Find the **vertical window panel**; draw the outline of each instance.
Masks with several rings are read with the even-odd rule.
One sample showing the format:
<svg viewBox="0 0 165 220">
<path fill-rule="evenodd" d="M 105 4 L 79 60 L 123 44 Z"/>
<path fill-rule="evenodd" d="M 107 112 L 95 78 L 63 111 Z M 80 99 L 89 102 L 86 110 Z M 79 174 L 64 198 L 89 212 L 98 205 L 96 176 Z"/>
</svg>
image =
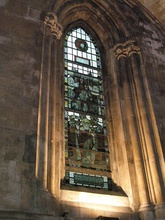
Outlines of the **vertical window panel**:
<svg viewBox="0 0 165 220">
<path fill-rule="evenodd" d="M 101 172 L 106 173 L 110 171 L 109 155 L 108 146 L 106 124 L 104 100 L 101 63 L 99 51 L 93 39 L 81 28 L 76 28 L 68 32 L 65 38 L 64 47 L 65 55 L 64 53 L 65 65 L 65 145 L 65 156 L 66 174 L 65 178 L 67 183 L 73 185 L 78 185 L 97 188 L 108 189 L 108 177 L 100 174 Z M 74 172 L 76 168 L 77 172 Z"/>
</svg>

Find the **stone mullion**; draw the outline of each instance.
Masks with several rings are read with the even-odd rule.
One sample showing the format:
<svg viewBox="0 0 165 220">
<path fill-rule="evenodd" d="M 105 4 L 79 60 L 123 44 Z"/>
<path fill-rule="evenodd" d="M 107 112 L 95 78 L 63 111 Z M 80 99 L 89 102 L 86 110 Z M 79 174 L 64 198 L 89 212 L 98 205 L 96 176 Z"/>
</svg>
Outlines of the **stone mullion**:
<svg viewBox="0 0 165 220">
<path fill-rule="evenodd" d="M 144 85 L 142 79 L 142 75 L 140 65 L 141 67 L 141 63 L 140 56 L 136 54 L 137 55 L 133 54 L 130 58 L 130 62 L 132 66 L 132 72 L 134 80 L 134 90 L 137 94 L 136 99 L 137 105 L 137 109 L 139 116 L 139 124 L 141 128 L 141 138 L 143 141 L 143 146 L 142 146 L 145 153 L 144 156 L 145 161 L 148 168 L 148 177 L 150 180 L 150 189 L 152 193 L 153 197 L 153 202 L 156 203 L 160 204 L 164 201 L 163 189 L 160 183 L 164 181 L 162 181 L 162 176 L 158 175 L 160 174 L 160 166 L 159 162 L 156 148 L 155 143 L 153 131 L 152 127 L 150 123 L 150 115 L 147 114 L 148 110 L 148 106 Z"/>
<path fill-rule="evenodd" d="M 129 73 L 127 67 L 127 58 L 125 57 L 121 57 L 120 56 L 119 61 L 120 74 L 123 75 L 121 80 L 122 86 L 122 95 L 126 108 L 123 110 L 126 118 L 126 123 L 125 121 L 126 127 L 125 132 L 129 132 L 130 134 L 130 138 L 131 146 L 133 151 L 133 155 L 135 166 L 135 168 L 137 176 L 138 190 L 140 202 L 141 205 L 149 205 L 150 203 L 149 195 L 147 187 L 147 182 L 144 173 L 144 168 L 141 150 L 139 146 L 139 139 L 137 131 L 137 127 L 136 122 L 135 113 L 133 105 L 132 94 L 129 81 L 128 82 L 129 77 Z M 129 134 L 125 134 L 128 135 L 129 137 Z"/>
</svg>

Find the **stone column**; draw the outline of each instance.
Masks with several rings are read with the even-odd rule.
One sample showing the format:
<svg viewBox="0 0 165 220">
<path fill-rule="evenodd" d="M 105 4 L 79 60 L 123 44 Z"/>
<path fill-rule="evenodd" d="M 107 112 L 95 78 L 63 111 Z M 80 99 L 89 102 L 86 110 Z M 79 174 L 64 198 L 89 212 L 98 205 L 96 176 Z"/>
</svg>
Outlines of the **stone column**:
<svg viewBox="0 0 165 220">
<path fill-rule="evenodd" d="M 134 41 L 129 41 L 124 44 L 119 44 L 114 47 L 114 51 L 115 55 L 118 60 L 118 64 L 120 72 L 121 84 L 122 90 L 122 94 L 125 104 L 125 109 L 123 110 L 126 118 L 127 124 L 126 126 L 130 135 L 131 145 L 133 150 L 133 154 L 135 167 L 137 178 L 138 188 L 140 203 L 140 210 L 142 219 L 154 219 L 154 214 L 152 206 L 151 190 L 149 185 L 148 166 L 146 165 L 148 158 L 148 156 L 144 149 L 143 137 L 141 133 L 141 123 L 143 123 L 143 120 L 140 115 L 143 114 L 144 111 L 147 112 L 147 107 L 143 108 L 139 103 L 139 95 L 145 103 L 144 94 L 142 97 L 141 91 L 144 91 L 144 88 L 139 87 L 135 91 L 135 82 L 137 76 L 140 82 L 144 80 L 138 75 L 135 77 L 133 73 L 139 66 L 135 66 L 132 57 L 137 56 L 139 57 L 140 50 Z"/>
<path fill-rule="evenodd" d="M 133 54 L 133 55 L 129 57 L 129 61 L 132 74 L 131 73 L 134 84 L 133 82 L 133 87 L 132 89 L 135 95 L 136 105 L 136 110 L 138 117 L 137 116 L 138 120 L 139 131 L 141 139 L 141 143 L 143 152 L 143 159 L 145 160 L 145 164 L 146 174 L 148 181 L 148 187 L 150 191 L 150 193 L 151 201 L 154 203 L 156 210 L 157 219 L 161 219 L 165 217 L 163 213 L 161 213 L 160 208 L 164 206 L 165 195 L 163 179 L 163 175 L 161 171 L 161 166 L 158 152 L 158 148 L 157 143 L 155 139 L 154 129 L 153 129 L 152 120 L 149 110 L 149 106 L 147 98 L 146 89 L 144 83 L 141 66 L 142 66 L 142 62 L 141 58 L 142 57 L 137 54 Z M 162 216 L 161 218 L 159 217 Z M 163 208 L 162 211 L 163 212 Z"/>
<path fill-rule="evenodd" d="M 139 137 L 138 130 L 136 122 L 136 116 L 134 104 L 134 98 L 132 92 L 132 88 L 130 78 L 130 73 L 128 67 L 128 55 L 130 55 L 133 53 L 137 53 L 139 52 L 139 48 L 133 47 L 131 47 L 132 41 L 129 41 L 124 44 L 119 44 L 114 47 L 114 49 L 115 55 L 118 61 L 120 84 L 123 88 L 122 91 L 122 95 L 125 103 L 126 109 L 124 114 L 127 119 L 130 135 L 131 143 L 132 141 L 133 154 L 135 166 L 137 177 L 139 197 L 140 199 L 140 204 L 144 206 L 149 208 L 149 212 L 150 210 L 150 202 L 149 193 L 147 187 L 147 181 L 145 175 L 145 170 L 143 162 L 142 153 L 141 149 L 139 146 Z"/>
<path fill-rule="evenodd" d="M 61 26 L 57 23 L 57 19 L 55 15 L 49 12 L 45 18 L 43 26 L 43 40 L 42 47 L 41 66 L 40 79 L 39 98 L 38 121 L 37 139 L 36 166 L 36 176 L 38 179 L 42 188 L 48 190 L 49 187 L 51 191 L 54 178 L 53 172 L 54 168 L 54 157 L 55 157 L 54 153 L 55 147 L 53 139 L 55 135 L 53 124 L 55 120 L 54 118 L 56 116 L 52 113 L 54 110 L 53 104 L 50 105 L 53 90 L 54 86 L 51 86 L 53 76 L 51 75 L 55 76 L 55 72 L 52 71 L 52 46 L 56 45 L 53 43 L 56 39 L 60 39 L 62 33 L 61 30 L 62 30 Z M 50 126 L 50 114 L 52 117 L 52 126 Z M 51 172 L 47 169 L 51 167 Z M 48 182 L 48 176 L 50 176 L 49 181 L 49 185 Z M 55 84 L 54 80 L 53 81 Z"/>
<path fill-rule="evenodd" d="M 53 13 L 49 13 L 47 17 L 46 18 L 48 25 L 50 28 L 52 36 L 51 60 L 51 68 L 50 89 L 50 106 L 49 127 L 49 159 L 48 164 L 49 162 L 48 183 L 48 188 L 51 193 L 56 197 L 58 197 L 58 194 L 60 186 L 60 161 L 61 153 L 59 143 L 60 136 L 59 133 L 59 129 L 60 125 L 59 120 L 59 115 L 61 111 L 61 106 L 58 104 L 60 99 L 61 102 L 61 96 L 59 90 L 61 91 L 58 87 L 62 84 L 59 80 L 60 76 L 61 76 L 60 71 L 59 64 L 60 66 L 59 60 L 61 60 L 61 56 L 59 59 L 59 54 L 58 52 L 59 46 L 58 44 L 62 34 L 62 29 L 61 25 L 57 22 L 57 18 Z"/>
</svg>

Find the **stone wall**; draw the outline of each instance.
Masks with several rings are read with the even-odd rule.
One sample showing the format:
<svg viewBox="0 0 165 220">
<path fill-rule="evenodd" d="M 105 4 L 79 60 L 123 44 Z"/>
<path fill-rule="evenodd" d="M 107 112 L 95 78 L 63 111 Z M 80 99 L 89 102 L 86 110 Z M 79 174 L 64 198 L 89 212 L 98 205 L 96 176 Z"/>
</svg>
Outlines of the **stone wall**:
<svg viewBox="0 0 165 220">
<path fill-rule="evenodd" d="M 33 196 L 29 189 L 34 183 L 33 175 L 34 178 L 34 160 L 31 164 L 27 161 L 23 161 L 23 157 L 26 152 L 26 148 L 29 148 L 29 143 L 27 139 L 28 135 L 36 134 L 38 103 L 38 90 L 40 66 L 41 43 L 40 24 L 40 5 L 27 1 L 15 1 L 14 4 L 10 1 L 6 0 L 7 1 L 1 1 L 0 12 L 0 107 L 0 116 L 1 131 L 0 134 L 0 144 L 1 148 L 0 153 L 0 183 L 0 192 L 1 196 L 0 205 L 0 210 L 18 210 L 22 209 L 25 210 L 29 209 L 29 200 L 33 200 Z"/>
<path fill-rule="evenodd" d="M 58 216 L 65 208 L 65 201 L 62 205 L 61 209 L 57 206 L 57 202 L 50 192 L 40 189 L 40 183 L 35 175 L 35 158 L 37 131 L 38 108 L 39 92 L 39 80 L 41 64 L 42 42 L 42 34 L 43 12 L 51 5 L 51 1 L 37 0 L 1 0 L 0 3 L 0 199 L 0 219 L 11 219 L 12 217 L 16 219 L 54 219 L 53 216 Z M 114 6 L 120 11 L 124 13 L 125 19 L 125 25 L 129 26 L 133 34 L 134 38 L 138 43 L 142 53 L 144 71 L 147 77 L 146 84 L 149 95 L 150 104 L 153 108 L 151 117 L 155 121 L 156 129 L 156 139 L 160 146 L 165 146 L 165 140 L 164 134 L 165 130 L 165 86 L 165 50 L 165 32 L 160 24 L 150 19 L 136 5 L 133 9 L 127 6 L 122 1 Z M 127 209 L 128 213 L 124 213 L 122 220 L 132 216 L 132 211 Z M 83 213 L 83 208 L 79 205 L 80 209 L 77 214 Z M 84 12 L 81 17 L 88 20 Z M 165 158 L 165 150 L 163 148 L 159 149 L 164 151 Z M 93 29 L 97 30 L 97 24 Z M 62 1 L 57 1 L 59 3 L 58 7 Z M 105 33 L 100 33 L 101 37 Z M 161 158 L 162 162 L 165 159 Z M 74 215 L 74 208 L 72 212 Z M 103 210 L 102 214 L 105 214 Z"/>
</svg>

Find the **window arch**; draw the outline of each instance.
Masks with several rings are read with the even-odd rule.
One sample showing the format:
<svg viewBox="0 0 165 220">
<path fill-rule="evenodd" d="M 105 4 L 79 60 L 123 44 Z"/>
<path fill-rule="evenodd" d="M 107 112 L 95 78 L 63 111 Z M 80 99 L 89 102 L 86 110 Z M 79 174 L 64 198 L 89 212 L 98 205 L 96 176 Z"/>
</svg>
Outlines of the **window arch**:
<svg viewBox="0 0 165 220">
<path fill-rule="evenodd" d="M 70 126 L 70 115 L 76 116 L 81 120 L 72 120 L 77 125 L 82 124 L 80 115 L 96 115 L 89 112 L 83 111 L 81 113 L 82 105 L 78 105 L 81 109 L 75 110 L 69 109 L 69 100 L 73 100 L 68 95 L 69 88 L 68 81 L 68 73 L 72 73 L 71 78 L 80 72 L 78 68 L 74 69 L 77 65 L 83 71 L 82 75 L 86 78 L 90 80 L 97 77 L 83 73 L 87 73 L 87 68 L 93 68 L 86 57 L 79 57 L 74 53 L 71 60 L 68 59 L 67 40 L 69 36 L 76 28 L 66 34 L 65 48 L 66 104 L 65 118 L 66 130 L 66 165 L 64 170 L 64 137 L 63 133 L 64 129 L 64 104 L 63 100 L 64 96 L 63 89 L 64 83 L 63 76 L 63 62 L 61 62 L 61 42 L 57 41 L 61 35 L 61 29 L 54 14 L 49 13 L 45 20 L 43 27 L 43 38 L 41 62 L 40 82 L 38 116 L 37 140 L 36 153 L 36 176 L 39 181 L 39 185 L 48 190 L 63 204 L 72 205 L 77 209 L 77 202 L 82 202 L 81 198 L 78 197 L 84 189 L 79 193 L 70 197 L 70 192 L 67 187 L 62 187 L 62 183 L 108 189 L 121 192 L 128 201 L 121 206 L 130 209 L 127 205 L 132 204 L 135 209 L 139 206 L 141 211 L 144 207 L 151 208 L 150 204 L 155 204 L 155 207 L 159 206 L 163 200 L 163 193 L 161 185 L 156 183 L 162 182 L 162 177 L 163 163 L 155 163 L 147 156 L 153 156 L 156 149 L 160 149 L 159 140 L 154 140 L 157 136 L 157 130 L 155 124 L 153 109 L 147 85 L 146 78 L 142 56 L 138 43 L 130 39 L 124 42 L 121 31 L 119 31 L 120 36 L 112 28 L 116 45 L 109 44 L 109 39 L 113 39 L 111 33 L 105 27 L 109 27 L 109 19 L 105 19 L 108 23 L 102 23 L 103 20 L 95 19 L 97 20 L 88 19 L 88 24 L 94 28 L 101 41 L 105 49 L 104 59 L 105 57 L 106 80 L 104 82 L 107 107 L 108 128 L 110 132 L 112 166 L 112 173 L 115 183 L 111 179 L 108 170 L 109 162 L 106 170 L 96 167 L 91 163 L 84 165 L 81 157 L 77 158 L 85 151 L 90 157 L 102 162 L 96 157 L 96 153 L 103 155 L 110 153 L 100 151 L 85 149 L 81 138 L 81 134 L 89 135 L 94 134 Z M 73 41 L 71 47 L 75 46 L 83 53 L 87 52 L 88 44 L 79 37 L 77 41 Z M 77 12 L 78 19 L 69 12 L 67 19 L 67 23 L 63 23 L 65 29 L 71 22 L 80 20 L 82 14 Z M 104 204 L 109 209 L 114 200 L 109 197 L 110 203 L 100 201 L 97 205 L 102 205 L 104 211 Z M 68 137 L 73 137 L 73 147 L 68 141 Z M 86 101 L 77 98 L 80 104 Z M 159 154 L 155 154 L 156 158 L 162 154 L 159 150 Z M 155 196 L 150 198 L 150 191 Z M 96 120 L 87 119 L 90 123 Z M 95 102 L 87 103 L 91 106 Z M 116 200 L 120 203 L 121 197 Z M 85 28 L 85 22 L 81 23 Z M 99 198 L 97 193 L 95 199 Z M 98 21 L 95 26 L 94 21 Z M 153 181 L 148 182 L 148 178 Z M 86 33 L 91 40 L 93 39 Z M 66 16 L 63 10 L 62 14 Z M 91 91 L 88 85 L 88 91 Z M 69 201 L 73 203 L 64 203 Z M 89 206 L 88 202 L 85 207 Z M 97 70 L 97 66 L 93 67 Z M 82 78 L 78 75 L 78 79 Z M 157 188 L 158 193 L 155 193 Z"/>
<path fill-rule="evenodd" d="M 100 53 L 95 41 L 91 37 L 85 30 L 79 27 L 77 27 L 67 32 L 65 37 L 64 48 L 65 70 L 65 149 L 65 171 L 66 169 L 65 180 L 65 184 L 91 187 L 95 188 L 110 189 L 110 166 L 106 124 L 103 86 L 101 60 Z"/>
</svg>

